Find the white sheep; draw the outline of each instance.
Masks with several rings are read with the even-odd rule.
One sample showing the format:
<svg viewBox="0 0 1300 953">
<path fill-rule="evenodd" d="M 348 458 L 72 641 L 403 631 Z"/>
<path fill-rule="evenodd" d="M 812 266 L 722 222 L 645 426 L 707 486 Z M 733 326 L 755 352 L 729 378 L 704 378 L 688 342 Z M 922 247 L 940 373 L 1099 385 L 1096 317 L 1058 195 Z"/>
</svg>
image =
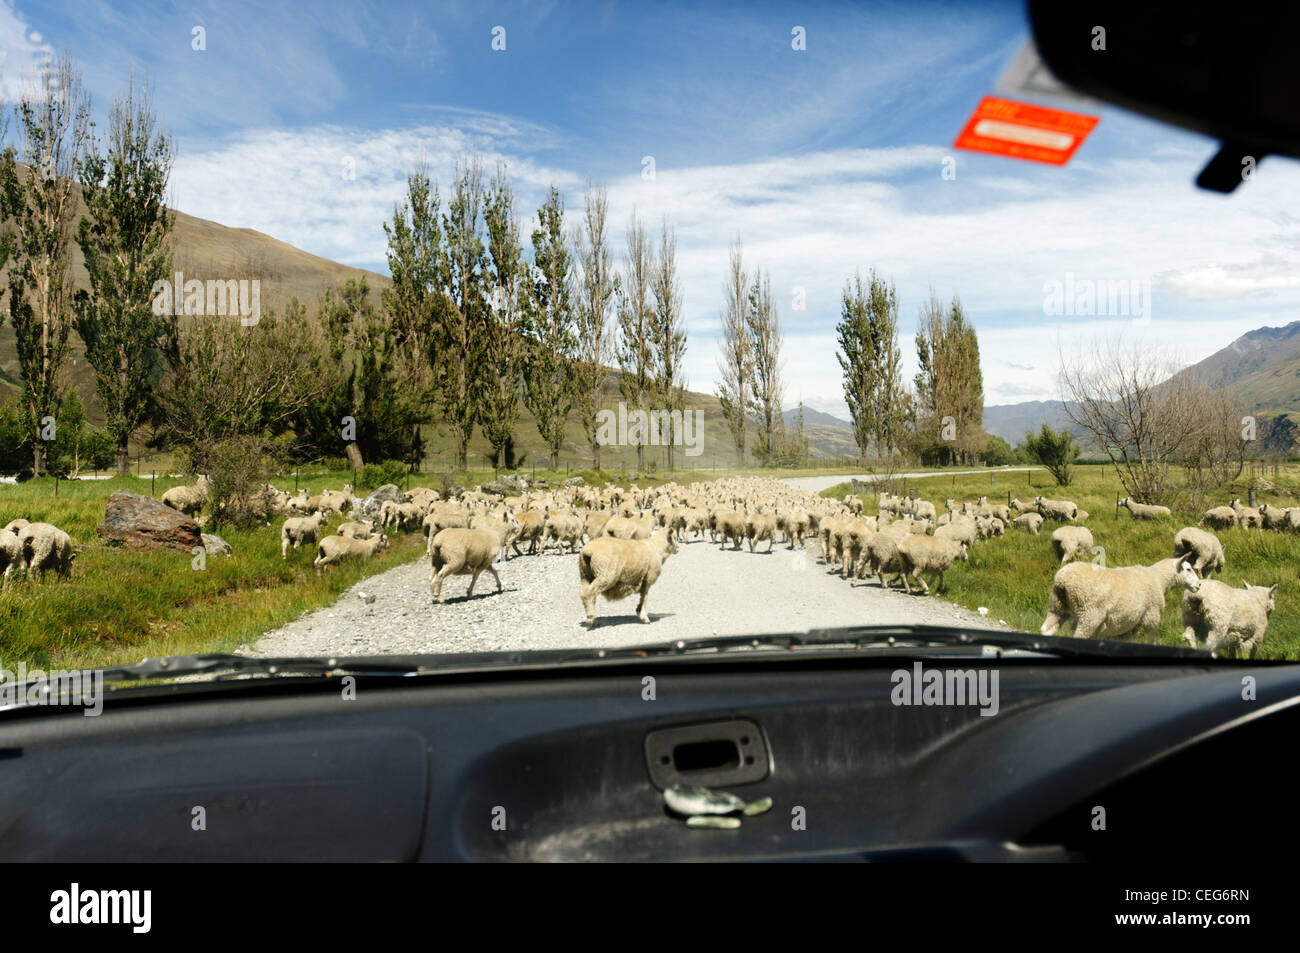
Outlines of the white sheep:
<svg viewBox="0 0 1300 953">
<path fill-rule="evenodd" d="M 485 529 L 470 529 L 453 527 L 441 530 L 431 539 L 429 549 L 431 560 L 431 591 L 434 601 L 440 604 L 444 601 L 441 594 L 443 580 L 449 575 L 472 575 L 466 598 L 473 596 L 474 586 L 480 574 L 485 571 L 490 572 L 497 584 L 498 594 L 504 590 L 499 576 L 492 564 L 505 547 L 504 537 L 496 532 Z"/>
<path fill-rule="evenodd" d="M 767 552 L 771 552 L 777 532 L 777 524 L 775 515 L 764 513 L 752 513 L 745 516 L 745 534 L 751 554 L 755 551 L 755 542 L 766 540 L 769 544 Z"/>
<path fill-rule="evenodd" d="M 1176 534 L 1173 553 L 1175 557 L 1192 556 L 1194 560 L 1193 567 L 1197 574 L 1204 577 L 1222 569 L 1225 562 L 1225 555 L 1221 541 L 1213 534 L 1194 527 L 1185 527 Z"/>
<path fill-rule="evenodd" d="M 1043 516 L 1036 501 L 1023 502 L 1017 498 L 1013 498 L 1010 502 L 1011 508 L 1016 509 L 1020 514 L 1031 513 L 1036 513 Z"/>
<path fill-rule="evenodd" d="M 1169 590 L 1178 585 L 1194 592 L 1203 584 L 1192 568 L 1190 559 L 1170 558 L 1151 565 L 1109 568 L 1090 563 L 1075 562 L 1062 567 L 1055 575 L 1049 596 L 1049 612 L 1040 630 L 1042 635 L 1051 636 L 1072 623 L 1075 637 L 1105 639 L 1120 638 L 1134 632 L 1147 631 L 1149 642 L 1153 644 Z"/>
<path fill-rule="evenodd" d="M 1253 659 L 1263 640 L 1274 605 L 1274 598 L 1277 587 L 1254 586 L 1244 581 L 1244 589 L 1232 588 L 1216 580 L 1206 580 L 1199 589 L 1186 591 L 1182 598 L 1183 637 L 1191 647 L 1198 648 L 1201 641 L 1204 647 L 1225 657 L 1234 658 L 1240 655 Z"/>
<path fill-rule="evenodd" d="M 170 488 L 162 495 L 162 502 L 166 505 L 183 513 L 188 516 L 193 516 L 199 513 L 208 499 L 209 483 L 207 475 L 200 475 L 195 485 L 184 485 Z"/>
<path fill-rule="evenodd" d="M 17 535 L 22 529 L 31 524 L 28 520 L 21 518 L 16 518 L 8 523 L 4 528 L 9 531 Z"/>
<path fill-rule="evenodd" d="M 1262 517 L 1258 508 L 1241 506 L 1239 498 L 1233 500 L 1231 507 L 1237 519 L 1237 524 L 1243 529 L 1256 528 L 1262 528 Z"/>
<path fill-rule="evenodd" d="M 328 518 L 324 512 L 317 510 L 311 516 L 287 518 L 282 525 L 281 533 L 282 549 L 282 559 L 287 559 L 287 553 L 291 543 L 294 550 L 298 550 L 303 543 L 312 543 L 317 541 Z"/>
<path fill-rule="evenodd" d="M 1060 564 L 1066 563 L 1078 557 L 1085 557 L 1091 552 L 1094 543 L 1091 531 L 1085 527 L 1073 525 L 1060 527 L 1053 532 L 1051 538 L 1053 550 Z"/>
<path fill-rule="evenodd" d="M 1039 534 L 1041 528 L 1043 523 L 1043 517 L 1039 514 L 1035 512 L 1025 513 L 1018 516 L 1012 521 L 1012 525 L 1018 529 L 1027 530 L 1035 535 Z"/>
<path fill-rule="evenodd" d="M 1218 506 L 1205 511 L 1200 522 L 1203 525 L 1208 525 L 1214 528 L 1231 528 L 1237 526 L 1237 514 L 1230 506 Z"/>
<path fill-rule="evenodd" d="M 655 530 L 656 521 L 653 513 L 647 513 L 640 517 L 625 517 L 621 516 L 613 517 L 605 523 L 602 534 L 606 538 L 610 537 L 628 540 L 647 540 Z M 739 539 L 737 539 L 737 548 L 739 548 Z M 743 517 L 742 519 L 742 534 L 743 532 Z"/>
<path fill-rule="evenodd" d="M 1275 530 L 1295 531 L 1300 528 L 1300 508 L 1294 507 L 1284 508 L 1265 503 L 1259 507 L 1263 528 Z"/>
<path fill-rule="evenodd" d="M 375 527 L 374 522 L 369 520 L 361 521 L 348 521 L 341 524 L 336 531 L 338 536 L 361 540 L 369 539 L 373 535 Z"/>
<path fill-rule="evenodd" d="M 562 547 L 569 552 L 577 552 L 582 542 L 584 524 L 583 519 L 571 512 L 564 513 L 547 513 L 544 524 L 544 532 L 543 551 L 548 548 L 553 540 L 557 549 Z"/>
<path fill-rule="evenodd" d="M 3 571 L 3 581 L 0 585 L 8 582 L 14 570 L 21 567 L 23 560 L 23 547 L 18 535 L 7 527 L 0 529 L 0 567 Z"/>
<path fill-rule="evenodd" d="M 1078 507 L 1074 502 L 1066 500 L 1056 500 L 1048 499 L 1038 496 L 1035 500 L 1037 511 L 1047 519 L 1062 521 L 1073 521 L 1077 515 Z"/>
<path fill-rule="evenodd" d="M 336 535 L 326 536 L 318 542 L 317 557 L 312 563 L 319 574 L 325 566 L 346 558 L 369 559 L 379 552 L 389 547 L 389 539 L 384 533 L 364 540 Z"/>
<path fill-rule="evenodd" d="M 974 545 L 979 536 L 977 519 L 973 520 L 965 518 L 959 518 L 935 529 L 934 538 L 948 539 L 963 543 L 969 547 Z"/>
<path fill-rule="evenodd" d="M 23 527 L 18 536 L 22 549 L 22 566 L 29 577 L 36 570 L 43 579 L 47 570 L 54 570 L 60 576 L 70 579 L 72 563 L 76 555 L 70 536 L 65 532 L 52 524 L 37 522 Z"/>
<path fill-rule="evenodd" d="M 963 542 L 940 538 L 910 534 L 899 542 L 898 551 L 903 570 L 902 578 L 909 594 L 908 574 L 919 583 L 925 594 L 929 594 L 930 588 L 923 575 L 930 575 L 932 579 L 937 578 L 937 587 L 942 588 L 944 572 L 956 560 L 968 560 L 968 546 Z"/>
<path fill-rule="evenodd" d="M 1143 519 L 1150 520 L 1163 518 L 1171 515 L 1171 510 L 1167 506 L 1138 503 L 1127 496 L 1118 501 L 1118 506 L 1127 508 L 1133 519 Z"/>
<path fill-rule="evenodd" d="M 581 595 L 588 627 L 594 627 L 596 622 L 595 607 L 597 597 L 603 595 L 607 600 L 617 601 L 635 593 L 641 595 L 636 612 L 642 624 L 650 622 L 645 608 L 649 590 L 661 574 L 663 565 L 669 555 L 678 551 L 671 533 L 657 531 L 647 540 L 629 540 L 607 537 L 597 539 L 586 544 L 579 555 Z"/>
</svg>

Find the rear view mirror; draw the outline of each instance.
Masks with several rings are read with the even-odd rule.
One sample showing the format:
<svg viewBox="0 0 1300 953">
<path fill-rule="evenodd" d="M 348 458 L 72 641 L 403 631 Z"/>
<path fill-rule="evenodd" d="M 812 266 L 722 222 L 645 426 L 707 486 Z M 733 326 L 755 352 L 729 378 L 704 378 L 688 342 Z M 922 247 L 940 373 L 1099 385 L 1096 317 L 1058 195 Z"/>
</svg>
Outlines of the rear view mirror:
<svg viewBox="0 0 1300 953">
<path fill-rule="evenodd" d="M 1162 121 L 1214 137 L 1221 150 L 1198 175 L 1199 187 L 1229 193 L 1250 174 L 1265 154 L 1300 157 L 1300 76 L 1294 51 L 1300 12 L 1292 5 L 1254 7 L 1239 3 L 1151 5 L 1130 2 L 1081 5 L 1053 0 L 1027 0 L 1031 29 L 1040 57 L 1057 78 L 1078 92 Z"/>
</svg>

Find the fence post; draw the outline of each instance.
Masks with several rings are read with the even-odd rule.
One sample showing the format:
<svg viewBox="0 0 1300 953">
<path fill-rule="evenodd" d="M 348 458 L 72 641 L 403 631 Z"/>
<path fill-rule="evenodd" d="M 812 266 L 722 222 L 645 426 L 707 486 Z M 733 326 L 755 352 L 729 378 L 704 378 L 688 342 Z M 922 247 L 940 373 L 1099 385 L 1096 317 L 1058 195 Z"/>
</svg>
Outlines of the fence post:
<svg viewBox="0 0 1300 953">
<path fill-rule="evenodd" d="M 156 470 L 152 470 L 151 473 L 151 496 L 155 496 Z"/>
<path fill-rule="evenodd" d="M 56 497 L 58 496 L 59 478 L 57 474 L 55 474 L 54 487 L 54 496 Z"/>
</svg>

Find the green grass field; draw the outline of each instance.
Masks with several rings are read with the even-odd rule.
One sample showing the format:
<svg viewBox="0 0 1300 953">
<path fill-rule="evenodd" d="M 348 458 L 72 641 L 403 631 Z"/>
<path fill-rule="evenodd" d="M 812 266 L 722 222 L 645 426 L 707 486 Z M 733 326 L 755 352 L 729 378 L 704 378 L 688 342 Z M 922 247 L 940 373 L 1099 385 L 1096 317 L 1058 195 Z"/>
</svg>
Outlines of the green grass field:
<svg viewBox="0 0 1300 953">
<path fill-rule="evenodd" d="M 1109 567 L 1150 563 L 1173 555 L 1173 536 L 1184 526 L 1197 524 L 1202 513 L 1174 507 L 1174 516 L 1158 522 L 1135 521 L 1125 509 L 1116 514 L 1116 492 L 1121 490 L 1112 470 L 1092 466 L 1079 468 L 1070 487 L 1058 487 L 1044 471 L 1033 472 L 1031 483 L 1024 473 L 994 473 L 992 485 L 987 475 L 925 478 L 914 483 L 921 497 L 934 503 L 941 513 L 945 497 L 961 500 L 987 495 L 992 503 L 1006 502 L 1008 490 L 1012 496 L 1042 495 L 1049 498 L 1071 499 L 1090 514 L 1086 522 Z M 1056 524 L 1048 522 L 1038 536 L 1017 530 L 976 544 L 967 563 L 956 563 L 945 575 L 945 589 L 937 595 L 968 608 L 988 607 L 991 618 L 1006 620 L 1007 626 L 1037 633 L 1046 615 L 1049 589 L 1057 567 L 1049 535 Z M 1216 531 L 1225 548 L 1226 568 L 1214 577 L 1229 585 L 1279 585 L 1262 655 L 1271 658 L 1300 659 L 1300 534 L 1234 529 Z M 1181 590 L 1170 592 L 1157 638 L 1160 644 L 1183 646 L 1180 608 Z M 1258 502 L 1297 506 L 1295 468 L 1287 468 L 1274 482 L 1274 492 L 1260 491 Z M 826 490 L 823 495 L 841 500 L 851 489 L 846 482 Z M 1247 499 L 1244 484 L 1232 494 Z M 866 512 L 875 512 L 868 496 Z"/>
</svg>

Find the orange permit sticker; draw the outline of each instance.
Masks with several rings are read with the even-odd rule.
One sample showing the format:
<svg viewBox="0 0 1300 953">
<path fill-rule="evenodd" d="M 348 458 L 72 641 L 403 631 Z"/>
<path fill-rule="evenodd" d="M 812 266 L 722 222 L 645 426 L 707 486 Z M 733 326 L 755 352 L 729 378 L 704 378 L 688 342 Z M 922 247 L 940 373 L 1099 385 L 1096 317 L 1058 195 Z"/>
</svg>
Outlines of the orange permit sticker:
<svg viewBox="0 0 1300 953">
<path fill-rule="evenodd" d="M 1064 166 L 1100 119 L 1096 117 L 992 97 L 985 97 L 954 143 L 956 148 Z"/>
</svg>

